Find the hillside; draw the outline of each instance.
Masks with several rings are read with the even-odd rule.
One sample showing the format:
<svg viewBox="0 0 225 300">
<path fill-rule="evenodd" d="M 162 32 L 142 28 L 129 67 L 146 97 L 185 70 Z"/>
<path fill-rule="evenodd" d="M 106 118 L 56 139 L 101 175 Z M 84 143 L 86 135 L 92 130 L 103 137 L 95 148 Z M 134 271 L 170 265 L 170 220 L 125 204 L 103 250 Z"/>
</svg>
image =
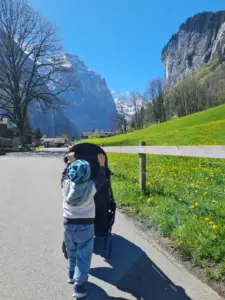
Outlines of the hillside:
<svg viewBox="0 0 225 300">
<path fill-rule="evenodd" d="M 225 160 L 153 155 L 147 155 L 147 167 L 146 171 L 147 189 L 145 193 L 140 192 L 139 186 L 138 155 L 131 155 L 116 153 L 108 153 L 109 165 L 112 172 L 112 187 L 119 208 L 148 227 L 153 227 L 163 235 L 170 238 L 170 244 L 185 260 L 189 260 L 196 266 L 200 267 L 201 272 L 209 279 L 211 284 L 225 295 L 225 290 L 222 283 L 225 279 L 225 244 L 220 242 L 225 239 L 225 228 L 224 224 L 225 216 L 224 188 L 225 178 Z M 105 146 L 114 145 L 136 145 L 143 140 L 149 145 L 225 145 L 225 104 L 217 107 L 198 113 L 157 125 L 152 125 L 145 129 L 128 134 L 102 139 L 92 139 L 87 141 Z"/>
<path fill-rule="evenodd" d="M 140 141 L 146 141 L 147 145 L 225 145 L 225 104 L 217 107 L 191 115 L 166 122 L 165 123 L 152 125 L 142 130 L 133 132 L 125 135 L 120 135 L 102 139 L 92 139 L 87 141 L 94 143 L 107 146 L 128 145 L 138 145 Z"/>
</svg>

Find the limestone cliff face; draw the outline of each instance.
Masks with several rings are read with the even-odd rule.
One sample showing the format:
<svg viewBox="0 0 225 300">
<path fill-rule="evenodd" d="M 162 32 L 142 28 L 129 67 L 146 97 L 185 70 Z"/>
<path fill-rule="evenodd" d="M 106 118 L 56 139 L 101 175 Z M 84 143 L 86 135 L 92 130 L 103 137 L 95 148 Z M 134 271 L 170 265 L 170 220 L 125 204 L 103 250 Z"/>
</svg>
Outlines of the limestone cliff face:
<svg viewBox="0 0 225 300">
<path fill-rule="evenodd" d="M 182 80 L 204 64 L 208 62 L 216 55 L 223 57 L 225 56 L 225 11 L 221 11 L 216 13 L 206 12 L 198 14 L 188 20 L 179 27 L 179 32 L 173 35 L 163 50 L 161 57 L 165 70 L 166 83 L 171 86 Z"/>
<path fill-rule="evenodd" d="M 107 86 L 105 79 L 95 72 L 87 67 L 76 55 L 64 54 L 60 55 L 64 67 L 73 70 L 62 75 L 56 74 L 54 76 L 62 76 L 61 81 L 67 85 L 72 77 L 79 82 L 79 87 L 76 89 L 69 89 L 65 92 L 61 93 L 60 96 L 67 104 L 58 111 L 44 111 L 37 105 L 31 105 L 29 117 L 32 129 L 40 128 L 42 133 L 51 136 L 60 135 L 69 129 L 73 138 L 77 138 L 78 132 L 95 130 L 95 129 L 108 131 L 114 129 L 114 125 L 111 118 L 117 114 L 116 107 L 112 96 Z M 52 85 L 47 87 L 52 90 L 57 90 L 56 86 Z"/>
</svg>

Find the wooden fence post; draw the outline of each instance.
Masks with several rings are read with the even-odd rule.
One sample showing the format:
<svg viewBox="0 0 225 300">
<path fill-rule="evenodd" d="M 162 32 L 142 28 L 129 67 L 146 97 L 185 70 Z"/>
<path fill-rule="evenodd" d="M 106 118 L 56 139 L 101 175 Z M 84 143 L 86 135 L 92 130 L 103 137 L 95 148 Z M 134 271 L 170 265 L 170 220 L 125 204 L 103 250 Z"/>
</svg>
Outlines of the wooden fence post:
<svg viewBox="0 0 225 300">
<path fill-rule="evenodd" d="M 146 191 L 146 154 L 143 154 L 139 153 L 139 181 L 140 189 L 142 192 Z M 146 146 L 146 142 L 142 141 L 140 144 L 140 146 Z"/>
</svg>

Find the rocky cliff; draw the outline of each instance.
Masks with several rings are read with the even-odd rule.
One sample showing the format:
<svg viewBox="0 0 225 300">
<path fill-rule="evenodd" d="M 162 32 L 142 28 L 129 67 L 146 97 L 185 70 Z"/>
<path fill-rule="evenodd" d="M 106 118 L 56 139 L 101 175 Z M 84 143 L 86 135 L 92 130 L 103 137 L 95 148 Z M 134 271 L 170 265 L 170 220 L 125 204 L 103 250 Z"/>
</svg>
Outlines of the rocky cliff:
<svg viewBox="0 0 225 300">
<path fill-rule="evenodd" d="M 78 126 L 80 130 L 85 131 L 89 131 L 94 129 L 105 130 L 111 130 L 113 125 L 112 122 L 112 115 L 116 115 L 116 107 L 112 96 L 107 86 L 105 79 L 101 78 L 101 76 L 90 69 L 75 55 L 64 54 L 63 57 L 65 61 L 65 65 L 73 70 L 74 70 L 74 75 L 79 84 L 79 88 L 72 90 L 68 90 L 60 96 L 70 104 L 64 108 L 64 113 L 71 122 Z M 72 76 L 67 72 L 65 75 L 65 81 L 67 76 Z"/>
<path fill-rule="evenodd" d="M 29 117 L 30 125 L 32 129 L 36 129 L 38 128 L 40 129 L 42 134 L 47 136 L 50 137 L 58 136 L 66 134 L 66 135 L 70 136 L 71 139 L 76 140 L 74 139 L 79 139 L 81 136 L 79 128 L 66 117 L 62 110 L 52 110 L 44 111 L 39 105 L 34 103 L 30 106 L 29 113 Z"/>
<path fill-rule="evenodd" d="M 64 60 L 63 67 L 70 69 L 70 72 L 66 72 L 61 79 L 65 83 L 70 81 L 72 76 L 80 83 L 76 89 L 69 89 L 61 94 L 60 95 L 62 100 L 66 101 L 67 105 L 62 107 L 60 111 L 52 111 L 44 112 L 38 107 L 34 105 L 30 110 L 30 120 L 32 128 L 40 128 L 43 134 L 48 136 L 57 135 L 69 130 L 72 136 L 77 136 L 77 133 L 81 131 L 90 131 L 95 129 L 104 130 L 113 130 L 112 117 L 117 113 L 115 104 L 112 96 L 107 86 L 105 79 L 101 78 L 101 76 L 90 69 L 75 55 L 66 54 L 62 54 L 60 58 Z M 47 87 L 52 90 L 56 89 L 55 85 Z"/>
<path fill-rule="evenodd" d="M 191 18 L 187 19 L 187 21 L 180 26 L 178 33 L 174 34 L 164 48 L 161 57 L 165 70 L 165 76 L 167 85 L 173 85 L 182 80 L 204 64 L 208 62 L 216 55 L 223 57 L 225 56 L 225 11 L 220 11 L 215 13 L 209 12 L 200 13 Z"/>
</svg>

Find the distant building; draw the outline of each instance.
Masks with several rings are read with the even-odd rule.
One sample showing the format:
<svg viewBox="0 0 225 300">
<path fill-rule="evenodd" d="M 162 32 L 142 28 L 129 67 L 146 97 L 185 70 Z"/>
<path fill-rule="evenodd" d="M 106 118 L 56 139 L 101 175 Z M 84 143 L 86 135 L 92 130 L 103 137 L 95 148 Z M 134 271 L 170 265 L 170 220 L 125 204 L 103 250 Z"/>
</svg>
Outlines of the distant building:
<svg viewBox="0 0 225 300">
<path fill-rule="evenodd" d="M 83 132 L 81 133 L 82 139 L 87 139 L 93 136 L 93 132 Z"/>
<path fill-rule="evenodd" d="M 95 132 L 83 132 L 81 133 L 82 137 L 82 139 L 86 139 L 91 138 L 94 136 L 96 138 L 103 138 L 108 137 L 114 135 L 114 133 L 112 132 L 99 131 Z"/>
<path fill-rule="evenodd" d="M 107 137 L 115 135 L 115 133 L 113 132 L 104 132 L 106 136 Z"/>
<path fill-rule="evenodd" d="M 2 118 L 1 120 L 0 118 L 0 137 L 3 137 L 4 133 L 7 129 L 8 125 L 7 119 L 6 118 Z"/>
<path fill-rule="evenodd" d="M 20 137 L 18 127 L 8 128 L 8 122 L 7 118 L 2 118 L 4 119 L 0 119 L 0 137 L 1 147 L 13 147 L 17 148 L 20 144 Z M 28 132 L 26 135 L 27 144 L 30 145 L 32 145 L 36 144 L 36 134 L 32 132 Z"/>
<path fill-rule="evenodd" d="M 0 149 L 4 148 L 5 147 L 11 147 L 12 143 L 12 140 L 6 136 L 7 126 L 8 126 L 7 119 L 3 118 L 1 119 L 0 120 Z"/>
<path fill-rule="evenodd" d="M 11 138 L 12 140 L 13 147 L 18 147 L 20 144 L 20 136 L 19 131 L 17 127 L 12 127 L 14 128 L 8 128 L 6 132 L 7 137 Z M 36 134 L 33 132 L 27 132 L 26 135 L 26 139 L 27 145 L 36 145 Z"/>
<path fill-rule="evenodd" d="M 66 140 L 68 139 L 62 138 L 58 137 L 60 138 L 43 138 L 42 137 L 41 142 L 46 148 L 51 147 L 62 147 L 66 145 L 68 141 Z"/>
</svg>

